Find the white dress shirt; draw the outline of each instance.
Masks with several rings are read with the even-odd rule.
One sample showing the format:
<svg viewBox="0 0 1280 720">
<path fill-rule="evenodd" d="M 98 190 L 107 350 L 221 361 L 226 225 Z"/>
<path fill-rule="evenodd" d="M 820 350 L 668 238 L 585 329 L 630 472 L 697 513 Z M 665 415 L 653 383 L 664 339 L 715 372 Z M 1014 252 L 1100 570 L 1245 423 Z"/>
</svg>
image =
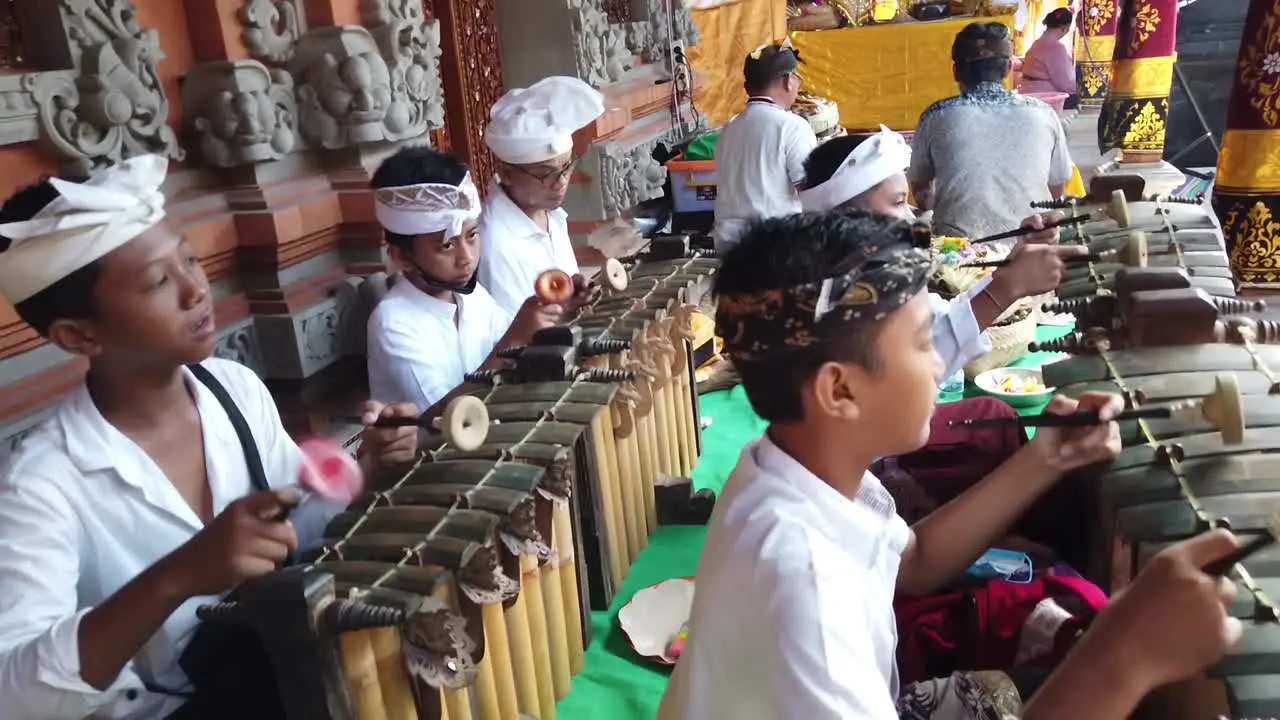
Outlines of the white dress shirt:
<svg viewBox="0 0 1280 720">
<path fill-rule="evenodd" d="M 944 377 L 949 377 L 972 361 L 992 350 L 992 344 L 988 334 L 979 327 L 972 308 L 972 300 L 988 286 L 991 280 L 989 276 L 978 282 L 966 292 L 949 301 L 934 293 L 929 294 L 930 305 L 934 315 L 933 328 L 933 342 L 936 350 L 944 361 L 945 368 Z"/>
<path fill-rule="evenodd" d="M 372 399 L 385 404 L 413 402 L 420 411 L 425 411 L 463 383 L 465 374 L 475 371 L 487 358 L 510 325 L 512 318 L 498 306 L 483 286 L 477 285 L 471 294 L 455 295 L 457 305 L 430 296 L 400 276 L 371 314 L 367 328 L 369 382 Z"/>
<path fill-rule="evenodd" d="M 855 501 L 842 496 L 773 444 L 767 435 L 747 445 L 716 504 L 699 564 L 688 639 L 659 708 L 658 720 L 897 720 L 896 627 L 892 605 L 900 559 L 910 533 L 881 482 L 868 473 Z"/>
<path fill-rule="evenodd" d="M 525 301 L 534 294 L 534 284 L 537 277 L 546 270 L 557 269 L 572 275 L 580 272 L 569 233 L 567 214 L 562 208 L 548 212 L 549 232 L 545 232 L 523 211 L 518 208 L 496 180 L 491 185 L 482 216 L 480 230 L 482 246 L 479 280 L 500 307 L 513 317 Z"/>
<path fill-rule="evenodd" d="M 80 677 L 78 625 L 85 614 L 202 529 L 202 522 L 149 455 L 102 417 L 83 384 L 60 404 L 54 415 L 27 435 L 6 462 L 0 477 L 0 720 L 48 720 L 80 718 L 162 718 L 181 706 L 181 699 L 144 690 L 143 678 L 169 690 L 188 690 L 188 681 L 176 662 L 196 627 L 195 608 L 217 598 L 190 598 L 164 624 L 105 692 L 89 686 Z M 274 487 L 296 485 L 301 454 L 283 427 L 271 396 L 252 370 L 227 360 L 209 359 L 202 364 L 221 381 L 252 429 L 269 483 Z M 201 420 L 208 480 L 215 514 L 252 490 L 245 457 L 230 419 L 214 395 L 185 369 Z M 308 501 L 290 516 L 303 542 L 313 541 L 337 508 Z"/>
<path fill-rule="evenodd" d="M 736 242 L 751 220 L 760 218 L 781 217 L 801 212 L 802 207 L 795 187 L 804 181 L 804 162 L 818 143 L 812 128 L 805 119 L 770 102 L 752 100 L 743 112 L 736 116 L 725 126 L 716 145 L 717 189 L 713 235 L 717 248 L 722 249 Z"/>
</svg>

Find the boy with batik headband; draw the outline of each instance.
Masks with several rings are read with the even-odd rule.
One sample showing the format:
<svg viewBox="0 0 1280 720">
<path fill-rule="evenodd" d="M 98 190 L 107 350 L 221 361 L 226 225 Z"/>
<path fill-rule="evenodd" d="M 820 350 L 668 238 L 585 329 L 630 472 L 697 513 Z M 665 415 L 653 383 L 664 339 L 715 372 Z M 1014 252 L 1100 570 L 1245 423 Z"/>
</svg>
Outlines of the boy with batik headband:
<svg viewBox="0 0 1280 720">
<path fill-rule="evenodd" d="M 210 357 L 216 338 L 210 285 L 191 246 L 164 221 L 165 159 L 144 155 L 97 173 L 82 184 L 52 179 L 18 192 L 0 210 L 0 290 L 22 318 L 54 346 L 88 361 L 87 379 L 19 442 L 0 478 L 0 713 L 6 720 L 166 717 L 186 701 L 178 693 L 190 687 L 178 660 L 197 623 L 195 610 L 244 580 L 271 572 L 301 543 L 314 539 L 337 507 L 306 501 L 282 523 L 280 513 L 296 504 L 301 452 L 285 431 L 268 390 L 247 367 Z M 416 431 L 370 429 L 364 432 L 365 463 L 407 461 L 416 453 Z M 413 415 L 413 408 L 369 405 L 365 417 Z"/>
<path fill-rule="evenodd" d="M 510 90 L 493 105 L 483 138 L 499 164 L 486 201 L 481 229 L 483 262 L 479 279 L 501 307 L 514 314 L 534 292 L 535 279 L 544 271 L 556 269 L 573 276 L 580 295 L 572 304 L 588 303 L 596 290 L 581 277 L 569 232 L 567 214 L 562 210 L 576 164 L 573 135 L 604 114 L 603 94 L 577 78 L 551 76 L 527 88 Z"/>
<path fill-rule="evenodd" d="M 1026 447 L 973 488 L 911 528 L 896 514 L 893 500 L 868 468 L 875 458 L 909 452 L 925 442 L 943 364 L 931 345 L 932 318 L 924 287 L 931 267 L 928 252 L 911 247 L 927 230 L 869 213 L 800 215 L 759 222 L 723 260 L 716 278 L 717 325 L 755 411 L 770 423 L 765 435 L 745 448 L 715 507 L 699 566 L 688 639 L 659 709 L 660 720 L 890 720 L 896 718 L 951 720 L 1060 719 L 1121 720 L 1155 686 L 1191 674 L 1222 655 L 1241 629 L 1226 613 L 1230 583 L 1205 576 L 1198 568 L 1236 548 L 1231 534 L 1219 530 L 1167 550 L 1109 607 L 1026 708 L 1009 678 L 1000 673 L 962 673 L 899 691 L 895 654 L 897 635 L 892 601 L 895 594 L 925 595 L 962 574 L 1031 502 L 1071 469 L 1113 457 L 1120 445 L 1115 423 L 1071 430 L 1043 428 Z M 1088 392 L 1076 400 L 1055 396 L 1048 412 L 1096 411 L 1105 422 L 1123 407 L 1117 396 Z"/>
<path fill-rule="evenodd" d="M 462 385 L 466 373 L 499 367 L 496 349 L 527 342 L 536 330 L 554 324 L 562 314 L 559 306 L 542 306 L 532 297 L 518 305 L 514 320 L 477 281 L 482 256 L 478 228 L 482 205 L 468 168 L 454 158 L 426 147 L 403 148 L 383 162 L 372 178 L 376 217 L 384 230 L 391 258 L 403 270 L 369 318 L 367 337 L 371 396 L 381 402 L 412 402 L 423 412 L 449 398 Z"/>
</svg>

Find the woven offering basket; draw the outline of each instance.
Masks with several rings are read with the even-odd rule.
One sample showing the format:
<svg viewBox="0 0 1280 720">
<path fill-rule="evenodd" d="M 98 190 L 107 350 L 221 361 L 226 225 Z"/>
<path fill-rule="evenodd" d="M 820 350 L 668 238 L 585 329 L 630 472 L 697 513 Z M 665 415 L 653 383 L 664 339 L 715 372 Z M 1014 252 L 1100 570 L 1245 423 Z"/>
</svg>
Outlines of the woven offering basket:
<svg viewBox="0 0 1280 720">
<path fill-rule="evenodd" d="M 970 380 L 977 375 L 988 370 L 1006 366 L 1026 353 L 1028 345 L 1035 341 L 1039 311 L 1039 300 L 1035 298 L 1025 298 L 1010 307 L 986 331 L 991 341 L 992 351 L 974 360 L 965 367 L 966 378 Z"/>
</svg>

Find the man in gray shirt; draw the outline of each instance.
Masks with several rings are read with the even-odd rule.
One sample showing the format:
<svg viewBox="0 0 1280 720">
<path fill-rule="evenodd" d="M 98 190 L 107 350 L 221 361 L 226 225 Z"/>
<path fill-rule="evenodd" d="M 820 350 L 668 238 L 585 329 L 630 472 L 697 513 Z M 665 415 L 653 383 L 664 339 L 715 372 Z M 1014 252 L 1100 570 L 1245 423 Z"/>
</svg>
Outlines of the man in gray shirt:
<svg viewBox="0 0 1280 720">
<path fill-rule="evenodd" d="M 908 174 L 916 205 L 934 211 L 933 221 L 938 234 L 972 238 L 1016 228 L 1029 211 L 1031 202 L 1060 197 L 1072 171 L 1065 134 L 1057 113 L 1041 100 L 1022 96 L 1003 88 L 1002 82 L 1010 70 L 1012 44 L 1007 26 L 997 23 L 973 23 L 957 34 L 952 51 L 954 74 L 962 94 L 935 103 L 922 114 L 914 138 L 911 165 Z"/>
</svg>

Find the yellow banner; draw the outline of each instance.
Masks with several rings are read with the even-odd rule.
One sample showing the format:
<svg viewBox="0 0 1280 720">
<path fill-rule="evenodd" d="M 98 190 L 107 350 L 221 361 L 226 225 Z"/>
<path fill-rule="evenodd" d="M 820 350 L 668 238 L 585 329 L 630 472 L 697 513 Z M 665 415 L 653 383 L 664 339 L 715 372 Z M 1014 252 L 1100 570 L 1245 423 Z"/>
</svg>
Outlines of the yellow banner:
<svg viewBox="0 0 1280 720">
<path fill-rule="evenodd" d="M 1077 32 L 1075 36 L 1074 59 L 1081 62 L 1108 62 L 1113 59 L 1116 45 L 1116 38 L 1115 34 L 1091 36 L 1087 37 Z"/>
<path fill-rule="evenodd" d="M 1170 93 L 1176 54 L 1162 57 L 1116 60 L 1112 67 L 1113 72 L 1109 92 L 1115 97 L 1164 97 Z"/>
<path fill-rule="evenodd" d="M 1280 193 L 1280 129 L 1254 130 L 1227 129 L 1222 139 L 1215 185 L 1223 189 L 1251 193 Z"/>
</svg>

